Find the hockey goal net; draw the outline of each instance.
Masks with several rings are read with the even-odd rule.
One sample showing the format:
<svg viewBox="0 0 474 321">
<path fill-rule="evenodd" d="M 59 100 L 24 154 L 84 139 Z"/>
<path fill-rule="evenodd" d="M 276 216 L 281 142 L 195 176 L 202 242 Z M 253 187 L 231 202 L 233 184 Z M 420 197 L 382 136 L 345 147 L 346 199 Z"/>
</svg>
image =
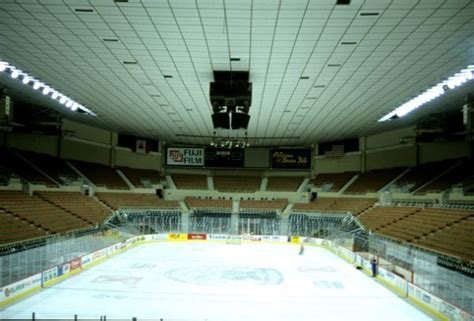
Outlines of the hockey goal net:
<svg viewBox="0 0 474 321">
<path fill-rule="evenodd" d="M 242 242 L 242 236 L 240 235 L 228 235 L 226 239 L 226 244 L 231 244 L 240 245 Z"/>
</svg>

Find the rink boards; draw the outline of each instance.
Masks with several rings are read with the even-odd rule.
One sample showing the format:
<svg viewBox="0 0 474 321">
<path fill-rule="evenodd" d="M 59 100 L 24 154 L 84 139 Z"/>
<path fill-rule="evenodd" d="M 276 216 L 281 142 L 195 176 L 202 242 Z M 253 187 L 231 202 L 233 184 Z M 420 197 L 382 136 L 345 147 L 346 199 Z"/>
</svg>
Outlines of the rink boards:
<svg viewBox="0 0 474 321">
<path fill-rule="evenodd" d="M 4 287 L 0 294 L 0 308 L 12 303 L 41 289 L 52 285 L 70 276 L 74 275 L 124 251 L 132 247 L 149 242 L 210 242 L 225 243 L 228 235 L 218 234 L 183 233 L 165 233 L 133 237 L 127 240 L 83 256 L 77 257 L 72 260 Z M 380 266 L 378 280 L 400 294 L 409 298 L 420 307 L 441 319 L 448 320 L 474 321 L 474 317 L 466 312 L 440 299 L 410 283 L 401 277 L 385 269 Z M 331 241 L 321 239 L 293 236 L 274 236 L 242 235 L 242 243 L 254 243 L 303 244 L 311 246 L 322 246 L 348 261 L 363 267 L 366 271 L 370 271 L 370 261 L 345 248 L 339 246 Z"/>
</svg>

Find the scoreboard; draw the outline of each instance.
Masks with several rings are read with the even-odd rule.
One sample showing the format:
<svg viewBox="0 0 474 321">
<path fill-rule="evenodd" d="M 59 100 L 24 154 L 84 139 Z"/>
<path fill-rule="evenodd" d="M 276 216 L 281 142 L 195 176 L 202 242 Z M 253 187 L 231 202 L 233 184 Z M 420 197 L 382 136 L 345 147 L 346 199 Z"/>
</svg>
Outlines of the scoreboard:
<svg viewBox="0 0 474 321">
<path fill-rule="evenodd" d="M 244 168 L 244 148 L 234 148 L 230 149 L 226 148 L 206 147 L 204 155 L 204 167 L 215 167 L 238 168 Z"/>
</svg>

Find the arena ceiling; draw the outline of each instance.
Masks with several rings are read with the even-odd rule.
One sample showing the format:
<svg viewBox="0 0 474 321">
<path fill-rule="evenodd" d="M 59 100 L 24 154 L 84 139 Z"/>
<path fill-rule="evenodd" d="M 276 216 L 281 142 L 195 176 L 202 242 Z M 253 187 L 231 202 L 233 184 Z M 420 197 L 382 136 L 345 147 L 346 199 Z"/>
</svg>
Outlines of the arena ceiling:
<svg viewBox="0 0 474 321">
<path fill-rule="evenodd" d="M 213 80 L 213 70 L 249 71 L 253 88 L 248 137 L 265 137 L 257 143 L 263 145 L 303 145 L 364 135 L 411 125 L 421 116 L 450 109 L 461 109 L 466 93 L 474 90 L 473 81 L 458 89 L 453 90 L 402 119 L 380 123 L 378 119 L 404 102 L 435 84 L 474 63 L 474 0 L 352 0 L 350 5 L 336 5 L 336 0 L 22 0 L 0 0 L 0 58 L 73 98 L 96 113 L 98 117 L 79 115 L 4 74 L 0 76 L 0 84 L 8 86 L 10 95 L 58 110 L 67 117 L 123 133 L 188 144 L 209 143 L 209 139 L 191 136 L 213 136 L 208 84 Z"/>
</svg>

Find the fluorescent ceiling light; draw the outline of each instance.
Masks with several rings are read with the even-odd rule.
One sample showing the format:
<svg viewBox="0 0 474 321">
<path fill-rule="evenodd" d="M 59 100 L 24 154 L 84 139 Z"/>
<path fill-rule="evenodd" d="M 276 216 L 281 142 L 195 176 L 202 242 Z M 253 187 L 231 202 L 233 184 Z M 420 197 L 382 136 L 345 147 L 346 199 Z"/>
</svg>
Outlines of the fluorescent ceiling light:
<svg viewBox="0 0 474 321">
<path fill-rule="evenodd" d="M 44 95 L 48 95 L 50 91 L 51 90 L 49 86 L 45 86 L 42 91 L 43 96 Z"/>
<path fill-rule="evenodd" d="M 44 85 L 44 84 L 36 80 L 33 86 L 34 91 L 35 90 L 38 90 L 40 87 Z"/>
<path fill-rule="evenodd" d="M 21 70 L 14 69 L 13 71 L 12 69 L 11 76 L 14 79 L 18 78 L 21 73 Z"/>
<path fill-rule="evenodd" d="M 49 97 L 54 100 L 58 101 L 57 100 L 59 97 L 59 103 L 64 104 L 66 108 L 70 108 L 74 111 L 80 109 L 85 113 L 96 117 L 96 114 L 87 108 L 79 104 L 74 102 L 74 100 L 51 87 L 25 73 L 15 67 L 4 61 L 0 60 L 0 72 L 5 72 L 10 73 L 10 77 L 14 79 L 20 79 L 19 77 L 22 76 L 21 80 L 22 84 L 32 86 L 33 90 L 38 90 L 42 87 L 42 94 Z M 48 96 L 51 92 L 52 94 Z"/>
<path fill-rule="evenodd" d="M 462 69 L 459 73 L 454 74 L 454 75 L 430 88 L 419 95 L 406 102 L 381 118 L 377 121 L 382 122 L 402 117 L 430 101 L 446 93 L 446 91 L 450 89 L 454 89 L 473 79 L 474 65 L 469 65 L 466 69 Z"/>
</svg>

